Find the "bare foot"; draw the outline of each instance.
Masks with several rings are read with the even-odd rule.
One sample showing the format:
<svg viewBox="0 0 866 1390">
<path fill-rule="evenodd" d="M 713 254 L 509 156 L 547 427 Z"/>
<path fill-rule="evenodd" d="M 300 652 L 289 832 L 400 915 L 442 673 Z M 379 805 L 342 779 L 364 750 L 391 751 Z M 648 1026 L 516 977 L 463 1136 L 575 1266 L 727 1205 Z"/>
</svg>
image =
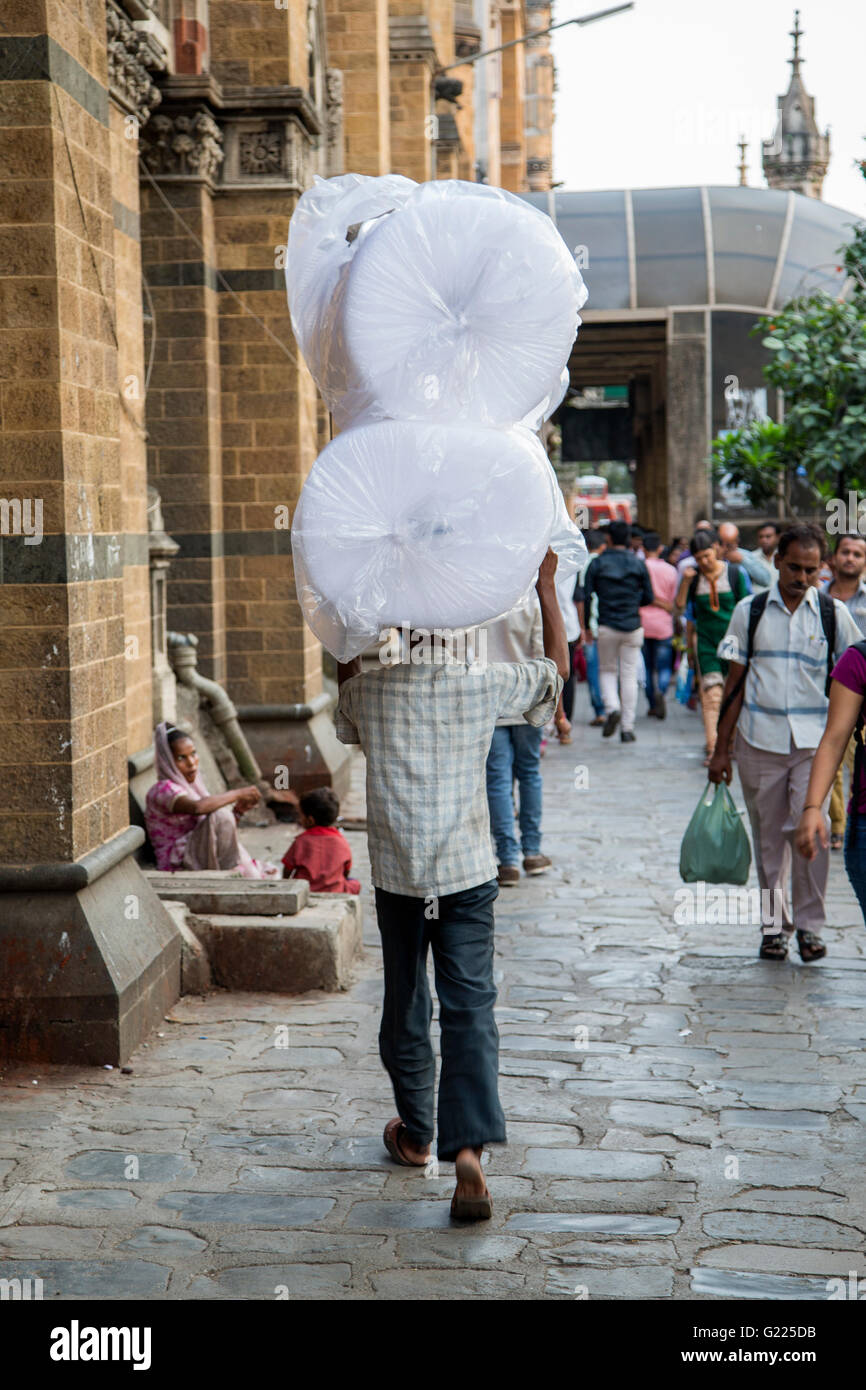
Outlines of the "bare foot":
<svg viewBox="0 0 866 1390">
<path fill-rule="evenodd" d="M 459 1151 L 455 1161 L 455 1170 L 457 1181 L 457 1193 L 462 1196 L 469 1197 L 483 1197 L 487 1190 L 487 1186 L 481 1163 L 482 1148 L 466 1148 Z"/>
<path fill-rule="evenodd" d="M 413 1142 L 399 1117 L 395 1117 L 384 1129 L 383 1140 L 387 1150 L 393 1159 L 404 1166 L 413 1166 L 424 1167 L 429 1159 L 431 1147 L 430 1143 L 419 1147 Z"/>
<path fill-rule="evenodd" d="M 406 1158 L 419 1166 L 424 1166 L 430 1157 L 431 1148 L 430 1143 L 421 1148 L 416 1147 L 405 1132 L 400 1134 L 399 1147 Z"/>
</svg>

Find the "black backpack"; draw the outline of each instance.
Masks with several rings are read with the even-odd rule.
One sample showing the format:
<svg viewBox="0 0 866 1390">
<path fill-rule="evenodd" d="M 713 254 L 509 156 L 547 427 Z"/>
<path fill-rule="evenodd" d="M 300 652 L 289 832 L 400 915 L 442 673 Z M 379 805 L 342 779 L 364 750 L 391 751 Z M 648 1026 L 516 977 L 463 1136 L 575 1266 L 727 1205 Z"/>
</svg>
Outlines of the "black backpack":
<svg viewBox="0 0 866 1390">
<path fill-rule="evenodd" d="M 750 605 L 748 627 L 746 656 L 742 675 L 722 704 L 719 715 L 719 720 L 739 695 L 744 686 L 750 662 L 753 654 L 755 634 L 769 597 L 769 590 L 765 590 L 752 597 Z M 817 591 L 822 628 L 828 645 L 827 658 L 827 670 L 825 684 L 825 694 L 829 695 L 832 668 L 835 663 L 836 620 L 834 599 L 821 589 Z"/>
</svg>

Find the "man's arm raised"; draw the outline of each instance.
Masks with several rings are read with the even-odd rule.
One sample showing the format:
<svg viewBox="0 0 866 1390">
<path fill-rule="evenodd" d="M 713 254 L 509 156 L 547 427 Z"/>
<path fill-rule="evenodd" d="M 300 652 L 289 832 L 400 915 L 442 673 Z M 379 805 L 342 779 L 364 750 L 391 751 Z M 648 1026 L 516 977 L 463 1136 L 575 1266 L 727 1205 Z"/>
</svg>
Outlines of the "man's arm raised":
<svg viewBox="0 0 866 1390">
<path fill-rule="evenodd" d="M 549 548 L 539 568 L 536 589 L 541 607 L 544 649 L 545 656 L 553 660 L 559 674 L 563 681 L 567 680 L 570 673 L 569 654 L 564 622 L 557 598 L 554 579 L 557 563 L 557 555 Z"/>
</svg>

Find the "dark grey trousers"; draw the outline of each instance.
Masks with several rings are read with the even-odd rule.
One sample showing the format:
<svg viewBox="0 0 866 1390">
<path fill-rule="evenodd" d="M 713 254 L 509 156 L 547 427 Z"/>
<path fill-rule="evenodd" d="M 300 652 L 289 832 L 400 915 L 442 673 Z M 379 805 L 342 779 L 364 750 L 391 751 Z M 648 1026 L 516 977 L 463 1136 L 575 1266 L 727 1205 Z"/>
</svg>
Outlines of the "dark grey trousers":
<svg viewBox="0 0 866 1390">
<path fill-rule="evenodd" d="M 439 1000 L 442 1061 L 438 1102 L 438 1157 L 450 1162 L 462 1148 L 506 1141 L 505 1120 L 498 1096 L 498 1030 L 493 1016 L 496 993 L 493 981 L 494 929 L 493 904 L 498 894 L 498 883 L 494 880 L 438 899 L 403 896 L 376 889 L 376 908 L 383 949 L 385 992 L 379 1040 L 380 1055 L 392 1081 L 398 1112 L 413 1142 L 422 1147 L 433 1140 L 434 1126 L 435 1059 L 430 1039 L 432 1004 L 426 969 L 428 946 L 432 948 L 437 996 Z"/>
</svg>

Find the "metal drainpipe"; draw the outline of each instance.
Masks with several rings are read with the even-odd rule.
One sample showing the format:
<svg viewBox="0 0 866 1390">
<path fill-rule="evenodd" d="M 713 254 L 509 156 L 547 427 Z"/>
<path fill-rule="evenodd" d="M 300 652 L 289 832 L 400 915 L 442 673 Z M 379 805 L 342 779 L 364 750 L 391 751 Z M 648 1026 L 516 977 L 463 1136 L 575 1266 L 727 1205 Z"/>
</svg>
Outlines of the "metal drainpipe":
<svg viewBox="0 0 866 1390">
<path fill-rule="evenodd" d="M 181 683 L 199 692 L 209 702 L 211 718 L 220 728 L 236 760 L 241 773 L 252 782 L 265 784 L 261 770 L 238 722 L 237 711 L 224 689 L 217 683 L 201 675 L 197 670 L 197 637 L 193 634 L 183 634 L 168 632 L 167 643 L 171 663 L 177 678 Z"/>
</svg>

